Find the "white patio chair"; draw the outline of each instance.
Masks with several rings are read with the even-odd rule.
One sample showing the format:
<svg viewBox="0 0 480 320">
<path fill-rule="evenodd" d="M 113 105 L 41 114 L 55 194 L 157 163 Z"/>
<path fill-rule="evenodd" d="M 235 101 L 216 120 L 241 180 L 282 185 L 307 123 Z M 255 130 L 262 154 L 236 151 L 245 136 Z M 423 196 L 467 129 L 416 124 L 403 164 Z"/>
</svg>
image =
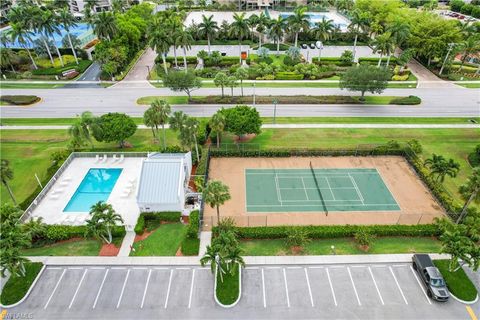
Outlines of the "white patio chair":
<svg viewBox="0 0 480 320">
<path fill-rule="evenodd" d="M 56 195 L 57 194 L 61 193 L 65 190 L 62 188 L 58 188 L 54 189 L 52 194 Z"/>
<path fill-rule="evenodd" d="M 118 159 L 116 154 L 114 154 L 112 158 L 111 164 L 112 163 L 114 163 L 118 161 L 120 159 Z"/>
<path fill-rule="evenodd" d="M 124 156 L 125 155 L 121 154 L 118 162 L 121 163 L 125 162 L 124 161 Z"/>
<path fill-rule="evenodd" d="M 97 154 L 95 158 L 95 162 L 93 163 L 98 163 L 100 160 L 100 155 Z"/>
<path fill-rule="evenodd" d="M 107 154 L 104 154 L 104 156 L 101 162 L 101 163 L 105 163 L 106 162 L 108 158 Z"/>
<path fill-rule="evenodd" d="M 73 179 L 69 176 L 66 176 L 62 179 L 65 181 L 70 181 Z"/>
</svg>

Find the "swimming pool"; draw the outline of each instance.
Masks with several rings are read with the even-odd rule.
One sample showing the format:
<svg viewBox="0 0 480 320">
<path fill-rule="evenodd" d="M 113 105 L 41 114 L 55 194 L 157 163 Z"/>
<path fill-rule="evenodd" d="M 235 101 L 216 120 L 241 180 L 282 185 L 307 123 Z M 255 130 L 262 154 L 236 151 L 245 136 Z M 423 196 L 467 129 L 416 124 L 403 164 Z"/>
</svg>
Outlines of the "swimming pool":
<svg viewBox="0 0 480 320">
<path fill-rule="evenodd" d="M 344 18 L 337 14 L 332 12 L 318 13 L 308 13 L 309 12 L 306 13 L 310 21 L 311 26 L 313 27 L 317 22 L 321 22 L 324 17 L 327 20 L 333 20 L 333 24 L 338 27 L 339 27 L 341 31 L 346 31 L 348 26 L 348 21 Z M 282 18 L 286 19 L 290 16 L 294 14 L 289 12 L 287 13 L 279 13 Z"/>
<path fill-rule="evenodd" d="M 89 212 L 92 205 L 93 205 L 99 201 L 106 201 L 114 187 L 122 171 L 120 168 L 91 168 L 85 176 L 63 211 L 66 212 Z"/>
</svg>

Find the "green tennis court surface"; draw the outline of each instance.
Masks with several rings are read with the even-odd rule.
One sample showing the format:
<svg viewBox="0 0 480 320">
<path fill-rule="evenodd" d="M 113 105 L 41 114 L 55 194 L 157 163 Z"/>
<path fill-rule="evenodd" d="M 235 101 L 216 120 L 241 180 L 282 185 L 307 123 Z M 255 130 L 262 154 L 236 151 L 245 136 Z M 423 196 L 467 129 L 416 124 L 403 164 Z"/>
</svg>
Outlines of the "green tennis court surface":
<svg viewBox="0 0 480 320">
<path fill-rule="evenodd" d="M 396 211 L 400 208 L 376 169 L 312 169 L 264 169 L 246 169 L 245 173 L 246 181 L 246 206 L 247 212 L 287 212 L 364 211 Z"/>
</svg>

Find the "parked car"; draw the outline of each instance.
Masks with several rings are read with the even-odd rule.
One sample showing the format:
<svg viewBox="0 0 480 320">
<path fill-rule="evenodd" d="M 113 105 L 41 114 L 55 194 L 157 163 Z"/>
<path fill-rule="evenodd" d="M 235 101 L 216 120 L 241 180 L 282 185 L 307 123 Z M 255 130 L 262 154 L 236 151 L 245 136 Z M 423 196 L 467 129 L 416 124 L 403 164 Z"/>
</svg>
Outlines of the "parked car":
<svg viewBox="0 0 480 320">
<path fill-rule="evenodd" d="M 426 290 L 428 296 L 433 299 L 437 301 L 443 302 L 448 301 L 449 297 L 450 296 L 444 280 L 438 268 L 436 268 L 428 254 L 416 254 L 412 256 L 413 268 L 418 273 Z"/>
</svg>

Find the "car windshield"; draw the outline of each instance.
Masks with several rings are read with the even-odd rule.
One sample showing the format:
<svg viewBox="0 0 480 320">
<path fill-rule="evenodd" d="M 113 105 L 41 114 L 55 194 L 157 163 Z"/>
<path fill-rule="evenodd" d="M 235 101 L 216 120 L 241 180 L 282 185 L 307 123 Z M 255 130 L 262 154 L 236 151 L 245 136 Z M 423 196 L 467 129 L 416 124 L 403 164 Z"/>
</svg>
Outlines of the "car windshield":
<svg viewBox="0 0 480 320">
<path fill-rule="evenodd" d="M 432 278 L 431 281 L 431 285 L 434 287 L 441 287 L 445 285 L 444 280 L 440 278 Z"/>
</svg>

